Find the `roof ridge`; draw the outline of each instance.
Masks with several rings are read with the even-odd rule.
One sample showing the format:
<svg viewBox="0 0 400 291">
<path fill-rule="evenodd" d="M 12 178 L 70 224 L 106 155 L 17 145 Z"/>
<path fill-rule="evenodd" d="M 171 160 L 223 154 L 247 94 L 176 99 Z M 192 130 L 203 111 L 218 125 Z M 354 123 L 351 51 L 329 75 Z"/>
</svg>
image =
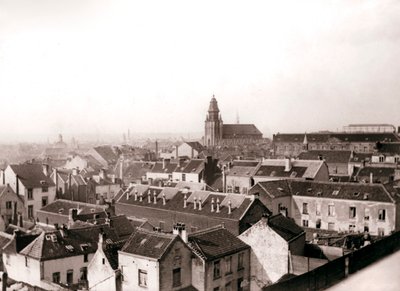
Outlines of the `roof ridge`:
<svg viewBox="0 0 400 291">
<path fill-rule="evenodd" d="M 218 224 L 220 225 L 216 225 L 205 229 L 199 230 L 195 232 L 192 232 L 190 235 L 189 233 L 189 238 L 194 236 L 207 233 L 221 229 L 227 229 L 222 225 L 224 224 Z"/>
</svg>

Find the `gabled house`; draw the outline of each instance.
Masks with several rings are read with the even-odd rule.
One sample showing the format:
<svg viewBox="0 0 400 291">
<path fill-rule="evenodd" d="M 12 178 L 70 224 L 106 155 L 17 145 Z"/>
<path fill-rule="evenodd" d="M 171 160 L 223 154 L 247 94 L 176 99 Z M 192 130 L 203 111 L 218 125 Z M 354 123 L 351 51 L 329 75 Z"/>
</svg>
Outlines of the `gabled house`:
<svg viewBox="0 0 400 291">
<path fill-rule="evenodd" d="M 25 213 L 24 200 L 14 192 L 12 188 L 8 185 L 0 185 L 0 214 L 1 218 L 4 222 L 4 227 L 2 231 L 11 223 L 15 225 L 21 224 L 22 220 L 24 217 Z"/>
<path fill-rule="evenodd" d="M 54 201 L 56 197 L 56 187 L 50 176 L 50 170 L 48 165 L 30 164 L 10 164 L 4 172 L 4 180 L 5 184 L 9 184 L 12 189 L 17 195 L 22 197 L 24 201 L 24 206 L 25 210 L 24 217 L 33 221 L 36 217 L 36 211 Z"/>
<path fill-rule="evenodd" d="M 177 145 L 176 150 L 177 154 L 175 158 L 183 157 L 187 157 L 191 159 L 196 158 L 198 158 L 199 154 L 204 150 L 203 146 L 198 142 L 196 141 L 192 141 L 194 142 L 184 142 L 178 146 Z"/>
<path fill-rule="evenodd" d="M 290 259 L 292 255 L 302 256 L 304 254 L 305 242 L 305 233 L 303 229 L 296 224 L 293 220 L 288 218 L 281 214 L 270 216 L 265 215 L 262 219 L 237 237 L 251 247 L 251 271 L 250 290 L 260 290 L 263 286 L 272 284 L 278 281 L 283 276 L 290 273 Z"/>
<path fill-rule="evenodd" d="M 167 291 L 184 290 L 194 290 L 184 288 L 191 288 L 192 282 L 191 258 L 192 253 L 186 244 L 179 235 L 152 231 L 148 231 L 143 229 L 137 229 L 118 253 L 118 262 L 122 275 L 122 290 L 163 290 Z"/>
<path fill-rule="evenodd" d="M 206 229 L 190 234 L 188 238 L 188 245 L 192 250 L 195 255 L 192 261 L 192 285 L 200 291 L 211 290 L 244 290 L 249 283 L 250 277 L 250 247 L 222 226 L 217 226 L 212 228 Z"/>
</svg>

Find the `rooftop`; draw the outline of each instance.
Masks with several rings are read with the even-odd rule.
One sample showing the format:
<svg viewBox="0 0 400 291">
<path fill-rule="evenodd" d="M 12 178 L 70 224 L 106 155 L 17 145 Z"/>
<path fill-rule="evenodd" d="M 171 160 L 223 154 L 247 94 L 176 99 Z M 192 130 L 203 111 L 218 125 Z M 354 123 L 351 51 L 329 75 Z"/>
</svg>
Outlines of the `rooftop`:
<svg viewBox="0 0 400 291">
<path fill-rule="evenodd" d="M 9 166 L 18 177 L 20 181 L 25 187 L 30 188 L 36 188 L 41 187 L 44 185 L 51 186 L 55 186 L 54 182 L 49 177 L 44 174 L 43 170 L 43 166 L 39 164 L 11 164 Z"/>
</svg>

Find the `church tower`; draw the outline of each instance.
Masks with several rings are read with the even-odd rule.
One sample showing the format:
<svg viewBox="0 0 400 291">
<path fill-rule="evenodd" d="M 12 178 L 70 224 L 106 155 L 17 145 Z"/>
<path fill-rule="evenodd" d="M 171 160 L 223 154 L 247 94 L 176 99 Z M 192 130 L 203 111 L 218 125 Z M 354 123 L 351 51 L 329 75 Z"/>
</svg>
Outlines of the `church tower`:
<svg viewBox="0 0 400 291">
<path fill-rule="evenodd" d="M 204 145 L 208 147 L 212 147 L 217 145 L 222 138 L 223 121 L 219 113 L 219 110 L 217 100 L 216 101 L 214 94 L 211 100 L 209 108 L 208 113 L 206 117 L 205 124 Z"/>
</svg>

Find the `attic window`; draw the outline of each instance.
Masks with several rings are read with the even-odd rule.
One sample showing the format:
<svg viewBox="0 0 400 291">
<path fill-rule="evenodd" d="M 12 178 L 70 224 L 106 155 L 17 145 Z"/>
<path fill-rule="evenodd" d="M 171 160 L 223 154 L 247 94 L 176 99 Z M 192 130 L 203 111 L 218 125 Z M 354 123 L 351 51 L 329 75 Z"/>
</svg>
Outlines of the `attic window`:
<svg viewBox="0 0 400 291">
<path fill-rule="evenodd" d="M 94 210 L 96 209 L 92 208 L 90 209 L 91 213 L 94 213 L 96 211 Z"/>
<path fill-rule="evenodd" d="M 74 247 L 71 245 L 66 245 L 65 248 L 66 248 L 68 252 L 73 252 L 74 251 Z"/>
<path fill-rule="evenodd" d="M 284 192 L 284 189 L 280 187 L 276 188 L 281 192 Z"/>
<path fill-rule="evenodd" d="M 164 242 L 163 243 L 162 241 L 158 243 L 155 247 L 156 248 L 161 248 L 163 246 Z"/>
<path fill-rule="evenodd" d="M 61 207 L 58 211 L 59 214 L 63 213 L 64 209 L 62 208 Z"/>
<path fill-rule="evenodd" d="M 147 239 L 146 238 L 144 239 L 139 243 L 142 245 L 145 243 L 146 243 Z"/>
<path fill-rule="evenodd" d="M 322 196 L 322 192 L 320 190 L 318 193 L 317 191 L 317 196 L 320 197 Z"/>
<path fill-rule="evenodd" d="M 46 181 L 44 180 L 40 180 L 40 184 L 43 185 L 47 184 L 46 183 Z"/>
<path fill-rule="evenodd" d="M 364 200 L 368 200 L 369 197 L 369 193 L 364 193 L 363 198 Z"/>
<path fill-rule="evenodd" d="M 249 170 L 247 173 L 246 171 L 246 175 L 249 175 L 250 174 Z"/>
<path fill-rule="evenodd" d="M 312 188 L 308 188 L 307 191 L 308 192 L 312 192 Z"/>
<path fill-rule="evenodd" d="M 196 171 L 195 167 L 193 170 L 192 168 L 192 172 L 195 172 Z"/>
<path fill-rule="evenodd" d="M 339 190 L 334 190 L 332 193 L 332 195 L 336 196 L 337 194 L 338 196 Z"/>
<path fill-rule="evenodd" d="M 111 244 L 114 242 L 109 238 L 107 238 L 106 241 L 107 244 Z"/>
<path fill-rule="evenodd" d="M 360 193 L 359 192 L 355 192 L 353 193 L 354 197 L 358 197 Z"/>
<path fill-rule="evenodd" d="M 295 171 L 293 171 L 290 175 L 290 177 L 294 178 L 295 177 L 297 176 L 297 172 Z"/>
<path fill-rule="evenodd" d="M 276 171 L 275 170 L 271 172 L 270 176 L 276 176 Z"/>
</svg>

